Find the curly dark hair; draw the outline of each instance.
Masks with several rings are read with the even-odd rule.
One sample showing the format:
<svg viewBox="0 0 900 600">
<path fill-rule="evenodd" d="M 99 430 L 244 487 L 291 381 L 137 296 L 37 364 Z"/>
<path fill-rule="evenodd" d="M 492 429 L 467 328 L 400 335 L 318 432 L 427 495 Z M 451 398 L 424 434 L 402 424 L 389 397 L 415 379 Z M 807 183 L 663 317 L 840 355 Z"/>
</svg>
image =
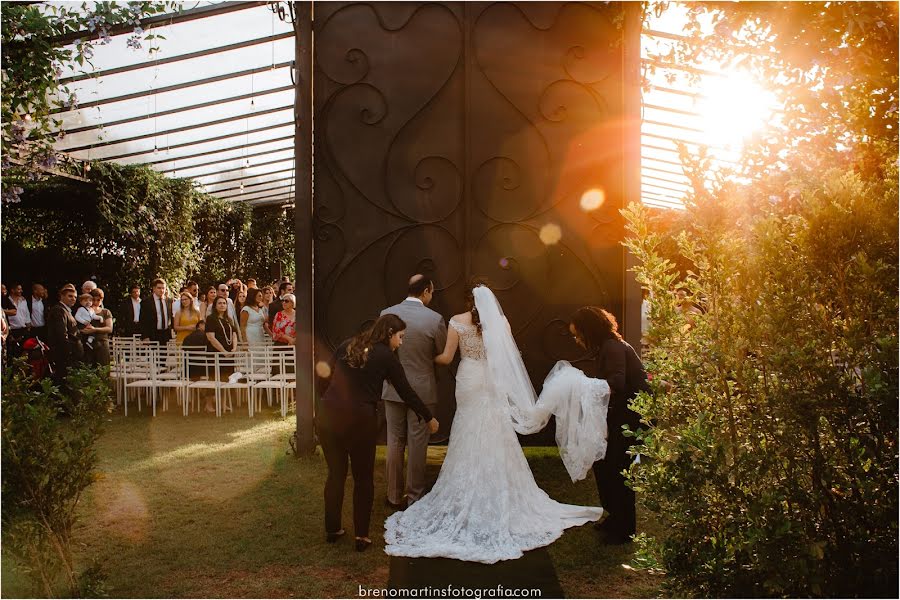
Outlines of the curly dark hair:
<svg viewBox="0 0 900 600">
<path fill-rule="evenodd" d="M 476 309 L 474 298 L 474 288 L 481 286 L 489 287 L 486 279 L 479 277 L 471 280 L 465 295 L 466 310 L 471 313 L 472 317 L 473 325 L 475 325 L 479 334 L 482 334 L 482 326 L 477 308 Z"/>
<path fill-rule="evenodd" d="M 360 368 L 364 367 L 367 361 L 369 352 L 374 344 L 387 342 L 395 333 L 406 329 L 406 323 L 398 316 L 388 313 L 378 318 L 372 326 L 354 337 L 350 342 L 346 351 L 346 360 L 349 367 Z"/>
<path fill-rule="evenodd" d="M 589 351 L 595 351 L 608 339 L 622 340 L 622 336 L 618 332 L 618 326 L 616 318 L 609 312 L 599 307 L 593 306 L 587 306 L 579 309 L 573 314 L 570 320 Z"/>
</svg>

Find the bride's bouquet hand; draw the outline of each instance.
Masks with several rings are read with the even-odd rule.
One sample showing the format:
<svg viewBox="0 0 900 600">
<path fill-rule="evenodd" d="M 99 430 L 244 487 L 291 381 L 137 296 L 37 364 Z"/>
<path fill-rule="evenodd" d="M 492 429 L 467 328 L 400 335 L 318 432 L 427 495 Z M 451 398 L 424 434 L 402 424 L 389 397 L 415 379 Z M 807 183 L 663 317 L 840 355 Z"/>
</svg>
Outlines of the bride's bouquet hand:
<svg viewBox="0 0 900 600">
<path fill-rule="evenodd" d="M 428 425 L 430 433 L 433 434 L 437 432 L 439 428 L 439 423 L 436 418 L 432 418 L 431 421 L 429 421 Z"/>
</svg>

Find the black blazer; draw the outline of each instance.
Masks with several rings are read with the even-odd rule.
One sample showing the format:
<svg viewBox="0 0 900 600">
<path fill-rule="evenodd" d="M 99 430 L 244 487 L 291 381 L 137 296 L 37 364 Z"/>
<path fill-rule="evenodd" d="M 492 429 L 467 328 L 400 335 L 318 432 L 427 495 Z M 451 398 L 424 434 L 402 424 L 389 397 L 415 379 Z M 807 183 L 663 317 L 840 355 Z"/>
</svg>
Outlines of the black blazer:
<svg viewBox="0 0 900 600">
<path fill-rule="evenodd" d="M 154 339 L 158 336 L 157 331 L 157 316 L 158 318 L 156 296 L 152 294 L 142 300 L 141 305 L 140 323 L 141 335 L 145 338 Z M 168 324 L 167 331 L 169 332 L 168 337 L 171 337 L 171 332 L 173 328 L 173 316 L 172 305 L 173 299 L 164 297 L 163 301 L 167 314 L 167 320 Z"/>
<path fill-rule="evenodd" d="M 639 426 L 639 416 L 629 408 L 628 402 L 640 392 L 650 390 L 643 364 L 633 348 L 623 340 L 609 338 L 600 346 L 597 356 L 597 376 L 608 381 L 611 391 L 608 419 L 610 433 L 620 430 L 622 424 L 628 424 L 633 430 Z"/>
<path fill-rule="evenodd" d="M 370 351 L 366 364 L 360 368 L 353 368 L 346 361 L 346 354 L 349 340 L 341 344 L 336 351 L 332 363 L 330 382 L 321 400 L 322 410 L 322 424 L 334 431 L 345 431 L 359 419 L 374 416 L 381 398 L 384 380 L 390 381 L 398 393 L 402 401 L 422 419 L 429 422 L 432 418 L 432 414 L 410 385 L 397 355 L 384 343 L 375 344 Z"/>
<path fill-rule="evenodd" d="M 280 298 L 275 300 L 268 306 L 268 322 L 270 329 L 270 331 L 273 326 L 274 320 L 277 315 L 283 308 L 283 304 Z"/>
<path fill-rule="evenodd" d="M 71 312 L 69 307 L 62 303 L 56 303 L 49 307 L 45 320 L 47 328 L 47 342 L 50 347 L 52 359 L 58 368 L 65 368 L 83 357 L 83 348 L 77 327 L 77 323 Z"/>
<path fill-rule="evenodd" d="M 141 333 L 141 327 L 140 323 L 135 327 L 134 310 L 130 296 L 123 300 L 119 308 L 116 313 L 116 328 L 122 335 L 132 335 Z M 143 299 L 142 304 L 143 307 Z"/>
</svg>

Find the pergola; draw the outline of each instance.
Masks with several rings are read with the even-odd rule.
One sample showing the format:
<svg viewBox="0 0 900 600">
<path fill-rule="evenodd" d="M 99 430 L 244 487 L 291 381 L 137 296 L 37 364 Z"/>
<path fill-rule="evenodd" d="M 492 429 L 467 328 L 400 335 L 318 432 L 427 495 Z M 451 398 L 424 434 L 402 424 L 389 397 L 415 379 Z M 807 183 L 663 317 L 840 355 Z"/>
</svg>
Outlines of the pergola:
<svg viewBox="0 0 900 600">
<path fill-rule="evenodd" d="M 156 52 L 132 50 L 126 42 L 131 29 L 111 30 L 109 43 L 97 47 L 91 71 L 61 73 L 61 79 L 78 96 L 77 104 L 57 111 L 66 134 L 55 147 L 68 160 L 80 161 L 85 171 L 93 160 L 146 165 L 168 176 L 190 178 L 201 189 L 222 199 L 245 202 L 255 207 L 277 207 L 297 203 L 296 258 L 298 281 L 312 282 L 312 97 L 312 7 L 309 3 L 249 2 L 201 2 L 173 13 L 145 19 L 141 27 L 163 37 Z M 732 160 L 725 148 L 709 147 L 698 124 L 697 93 L 689 74 L 715 78 L 717 73 L 690 71 L 672 65 L 656 63 L 646 50 L 653 44 L 680 39 L 674 33 L 646 28 L 642 35 L 642 62 L 648 82 L 642 98 L 640 200 L 658 208 L 680 208 L 689 186 L 678 155 L 678 143 L 709 148 L 718 161 Z M 298 337 L 297 350 L 298 371 L 297 450 L 302 453 L 312 449 L 313 347 L 313 312 L 298 313 L 297 326 L 308 338 Z M 301 286 L 298 306 L 313 306 L 312 286 Z M 79 36 L 60 41 L 72 44 Z"/>
<path fill-rule="evenodd" d="M 78 98 L 77 104 L 56 113 L 67 135 L 55 145 L 59 152 L 76 161 L 108 161 L 124 164 L 144 164 L 168 176 L 191 178 L 201 189 L 220 198 L 246 202 L 253 206 L 285 205 L 294 202 L 296 184 L 294 155 L 295 127 L 296 42 L 293 24 L 293 2 L 242 1 L 238 2 L 200 2 L 173 13 L 145 19 L 141 27 L 163 37 L 156 52 L 127 48 L 128 29 L 112 30 L 110 43 L 97 47 L 91 70 L 62 72 L 61 80 Z M 650 206 L 679 208 L 690 183 L 683 173 L 676 146 L 679 141 L 691 147 L 706 146 L 724 163 L 731 159 L 727 148 L 709 146 L 702 141 L 702 130 L 695 123 L 700 115 L 695 106 L 699 96 L 685 76 L 717 77 L 717 73 L 685 69 L 649 58 L 647 50 L 654 45 L 681 39 L 677 34 L 646 28 L 642 35 L 643 62 L 649 84 L 643 95 L 641 134 L 641 200 Z M 680 84 L 668 84 L 663 72 L 675 73 Z M 61 42 L 71 44 L 80 36 L 74 35 Z M 94 34 L 83 32 L 82 39 Z"/>
</svg>

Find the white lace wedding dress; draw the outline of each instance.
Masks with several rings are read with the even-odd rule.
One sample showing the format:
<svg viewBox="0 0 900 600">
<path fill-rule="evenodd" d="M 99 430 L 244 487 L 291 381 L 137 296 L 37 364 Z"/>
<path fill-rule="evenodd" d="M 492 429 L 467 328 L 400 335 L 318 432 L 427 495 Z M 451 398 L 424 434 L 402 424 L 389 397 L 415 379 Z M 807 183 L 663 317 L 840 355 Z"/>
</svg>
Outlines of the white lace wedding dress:
<svg viewBox="0 0 900 600">
<path fill-rule="evenodd" d="M 386 554 L 410 557 L 443 557 L 485 563 L 518 558 L 526 551 L 547 545 L 559 538 L 565 529 L 599 519 L 603 513 L 603 508 L 568 505 L 556 502 L 538 487 L 518 441 L 508 405 L 498 392 L 487 358 L 484 340 L 475 327 L 451 320 L 450 324 L 459 334 L 461 356 L 456 381 L 457 406 L 446 456 L 437 482 L 429 493 L 402 512 L 393 513 L 385 523 Z M 580 385 L 574 377 L 561 386 L 557 376 L 557 387 L 563 390 L 559 397 L 569 394 Z M 605 425 L 608 385 L 603 408 L 602 455 L 605 451 Z M 596 406 L 596 397 L 583 403 Z M 596 459 L 592 456 L 584 470 Z M 588 417 L 597 418 L 596 411 Z"/>
</svg>

